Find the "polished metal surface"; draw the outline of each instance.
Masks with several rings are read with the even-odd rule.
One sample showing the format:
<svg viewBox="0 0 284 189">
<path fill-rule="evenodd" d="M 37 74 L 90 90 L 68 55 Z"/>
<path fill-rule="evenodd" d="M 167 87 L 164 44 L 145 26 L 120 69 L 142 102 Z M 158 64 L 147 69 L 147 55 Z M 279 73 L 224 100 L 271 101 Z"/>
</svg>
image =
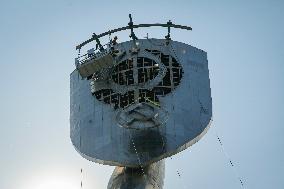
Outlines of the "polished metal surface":
<svg viewBox="0 0 284 189">
<path fill-rule="evenodd" d="M 183 43 L 161 39 L 141 39 L 133 43 L 133 41 L 125 42 L 119 44 L 115 47 L 126 54 L 120 61 L 131 59 L 133 60 L 134 79 L 138 77 L 135 71 L 137 68 L 137 61 L 140 56 L 154 60 L 159 64 L 160 68 L 158 75 L 153 79 L 141 84 L 136 79 L 131 86 L 120 85 L 111 80 L 102 80 L 92 85 L 92 90 L 91 92 L 90 80 L 83 79 L 77 70 L 73 71 L 70 77 L 70 126 L 71 124 L 70 134 L 72 142 L 76 150 L 84 157 L 89 160 L 104 164 L 120 166 L 134 167 L 147 166 L 162 159 L 175 154 L 197 142 L 206 132 L 210 124 L 212 115 L 212 105 L 207 55 L 204 51 Z M 171 66 L 173 57 L 181 65 L 183 72 L 180 82 L 177 86 L 172 85 L 170 88 L 171 92 L 163 95 L 157 95 L 158 102 L 148 102 L 140 103 L 136 100 L 140 97 L 138 93 L 140 89 L 147 90 L 152 90 L 166 75 L 161 71 L 163 68 L 163 60 L 159 57 L 148 52 L 149 49 L 158 51 L 170 57 L 170 63 L 167 67 L 171 83 L 175 78 Z M 115 109 L 113 104 L 98 100 L 92 93 L 103 88 L 110 89 L 117 93 L 122 94 L 129 92 L 130 90 L 134 91 L 134 103 L 126 107 Z M 139 52 L 135 53 L 131 52 L 133 48 L 139 48 Z M 121 63 L 113 61 L 113 66 Z M 151 110 L 149 104 L 152 104 L 153 110 Z"/>
<path fill-rule="evenodd" d="M 149 166 L 142 168 L 134 168 L 120 167 L 116 167 L 109 181 L 107 189 L 161 189 L 163 188 L 165 173 L 165 164 L 164 159 L 160 161 L 149 165 Z"/>
</svg>

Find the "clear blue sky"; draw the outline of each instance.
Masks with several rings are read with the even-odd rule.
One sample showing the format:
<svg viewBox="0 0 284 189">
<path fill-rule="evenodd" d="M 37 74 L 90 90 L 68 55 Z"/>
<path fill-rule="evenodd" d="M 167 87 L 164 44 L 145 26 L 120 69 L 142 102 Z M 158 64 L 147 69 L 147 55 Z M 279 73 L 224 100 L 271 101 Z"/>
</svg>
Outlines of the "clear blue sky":
<svg viewBox="0 0 284 189">
<path fill-rule="evenodd" d="M 192 45 L 207 51 L 208 55 L 213 103 L 213 120 L 212 127 L 202 140 L 189 149 L 166 161 L 165 189 L 179 188 L 208 189 L 239 189 L 240 185 L 216 138 L 216 132 L 221 137 L 226 151 L 235 163 L 236 171 L 243 179 L 247 189 L 284 189 L 284 121 L 284 0 L 259 0 L 251 1 L 245 0 L 231 1 L 227 0 L 147 1 L 78 1 L 0 0 L 0 84 L 1 88 L 0 97 L 0 189 L 57 189 L 62 188 L 79 189 L 81 178 L 85 189 L 105 189 L 114 167 L 95 164 L 80 157 L 74 149 L 69 138 L 69 75 L 74 68 L 75 45 L 90 37 L 93 32 L 100 33 L 110 29 L 126 25 L 128 21 L 128 14 L 132 13 L 135 23 L 166 22 L 169 18 L 175 23 L 193 26 L 192 32 L 176 30 L 172 31 L 172 38 Z M 160 29 L 137 31 L 138 36 L 143 37 L 148 32 L 150 37 L 164 37 L 167 31 Z M 120 41 L 128 40 L 126 32 L 119 35 Z M 177 177 L 177 170 L 181 173 L 181 177 Z M 83 175 L 79 172 L 83 167 Z"/>
</svg>

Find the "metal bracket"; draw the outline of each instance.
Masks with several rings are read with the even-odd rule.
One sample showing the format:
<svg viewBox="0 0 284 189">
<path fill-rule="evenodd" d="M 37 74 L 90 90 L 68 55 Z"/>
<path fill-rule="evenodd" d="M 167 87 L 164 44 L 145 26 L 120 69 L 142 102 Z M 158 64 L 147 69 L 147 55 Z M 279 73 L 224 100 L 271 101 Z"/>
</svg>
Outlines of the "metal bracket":
<svg viewBox="0 0 284 189">
<path fill-rule="evenodd" d="M 131 34 L 128 36 L 131 38 L 135 41 L 135 40 L 139 40 L 138 39 L 133 30 L 133 23 L 131 14 L 129 14 L 130 23 L 129 21 L 128 25 L 131 31 Z"/>
<path fill-rule="evenodd" d="M 168 33 L 165 37 L 167 40 L 171 40 L 170 35 L 170 29 L 173 23 L 172 23 L 170 19 L 167 23 Z"/>
</svg>

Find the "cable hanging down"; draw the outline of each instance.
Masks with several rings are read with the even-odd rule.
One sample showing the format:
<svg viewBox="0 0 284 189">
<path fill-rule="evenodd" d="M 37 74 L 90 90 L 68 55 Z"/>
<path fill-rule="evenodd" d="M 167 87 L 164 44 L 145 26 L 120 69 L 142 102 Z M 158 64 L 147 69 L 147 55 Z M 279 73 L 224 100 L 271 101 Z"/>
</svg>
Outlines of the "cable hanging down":
<svg viewBox="0 0 284 189">
<path fill-rule="evenodd" d="M 237 171 L 235 166 L 233 162 L 228 154 L 225 150 L 224 146 L 220 138 L 216 132 L 216 135 L 219 145 L 220 143 L 221 149 L 223 153 L 227 159 L 230 165 L 230 166 L 233 170 L 241 186 L 241 188 L 245 189 L 243 188 L 245 188 L 244 183 L 242 179 L 239 175 L 238 171 Z"/>
</svg>

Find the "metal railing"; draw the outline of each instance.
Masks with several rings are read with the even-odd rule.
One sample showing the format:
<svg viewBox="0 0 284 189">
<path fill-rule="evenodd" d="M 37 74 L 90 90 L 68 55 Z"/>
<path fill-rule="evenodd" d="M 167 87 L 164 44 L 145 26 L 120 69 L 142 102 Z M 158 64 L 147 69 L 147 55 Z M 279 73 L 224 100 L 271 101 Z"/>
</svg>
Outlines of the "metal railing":
<svg viewBox="0 0 284 189">
<path fill-rule="evenodd" d="M 77 67 L 79 63 L 79 66 L 89 61 L 90 60 L 94 59 L 98 59 L 110 53 L 111 49 L 110 48 L 110 43 L 108 43 L 102 46 L 105 47 L 103 51 L 101 51 L 98 49 L 92 49 L 88 50 L 89 52 L 85 54 L 81 55 L 79 54 L 77 58 L 75 59 L 76 65 Z M 91 52 L 92 51 L 94 52 Z"/>
</svg>

